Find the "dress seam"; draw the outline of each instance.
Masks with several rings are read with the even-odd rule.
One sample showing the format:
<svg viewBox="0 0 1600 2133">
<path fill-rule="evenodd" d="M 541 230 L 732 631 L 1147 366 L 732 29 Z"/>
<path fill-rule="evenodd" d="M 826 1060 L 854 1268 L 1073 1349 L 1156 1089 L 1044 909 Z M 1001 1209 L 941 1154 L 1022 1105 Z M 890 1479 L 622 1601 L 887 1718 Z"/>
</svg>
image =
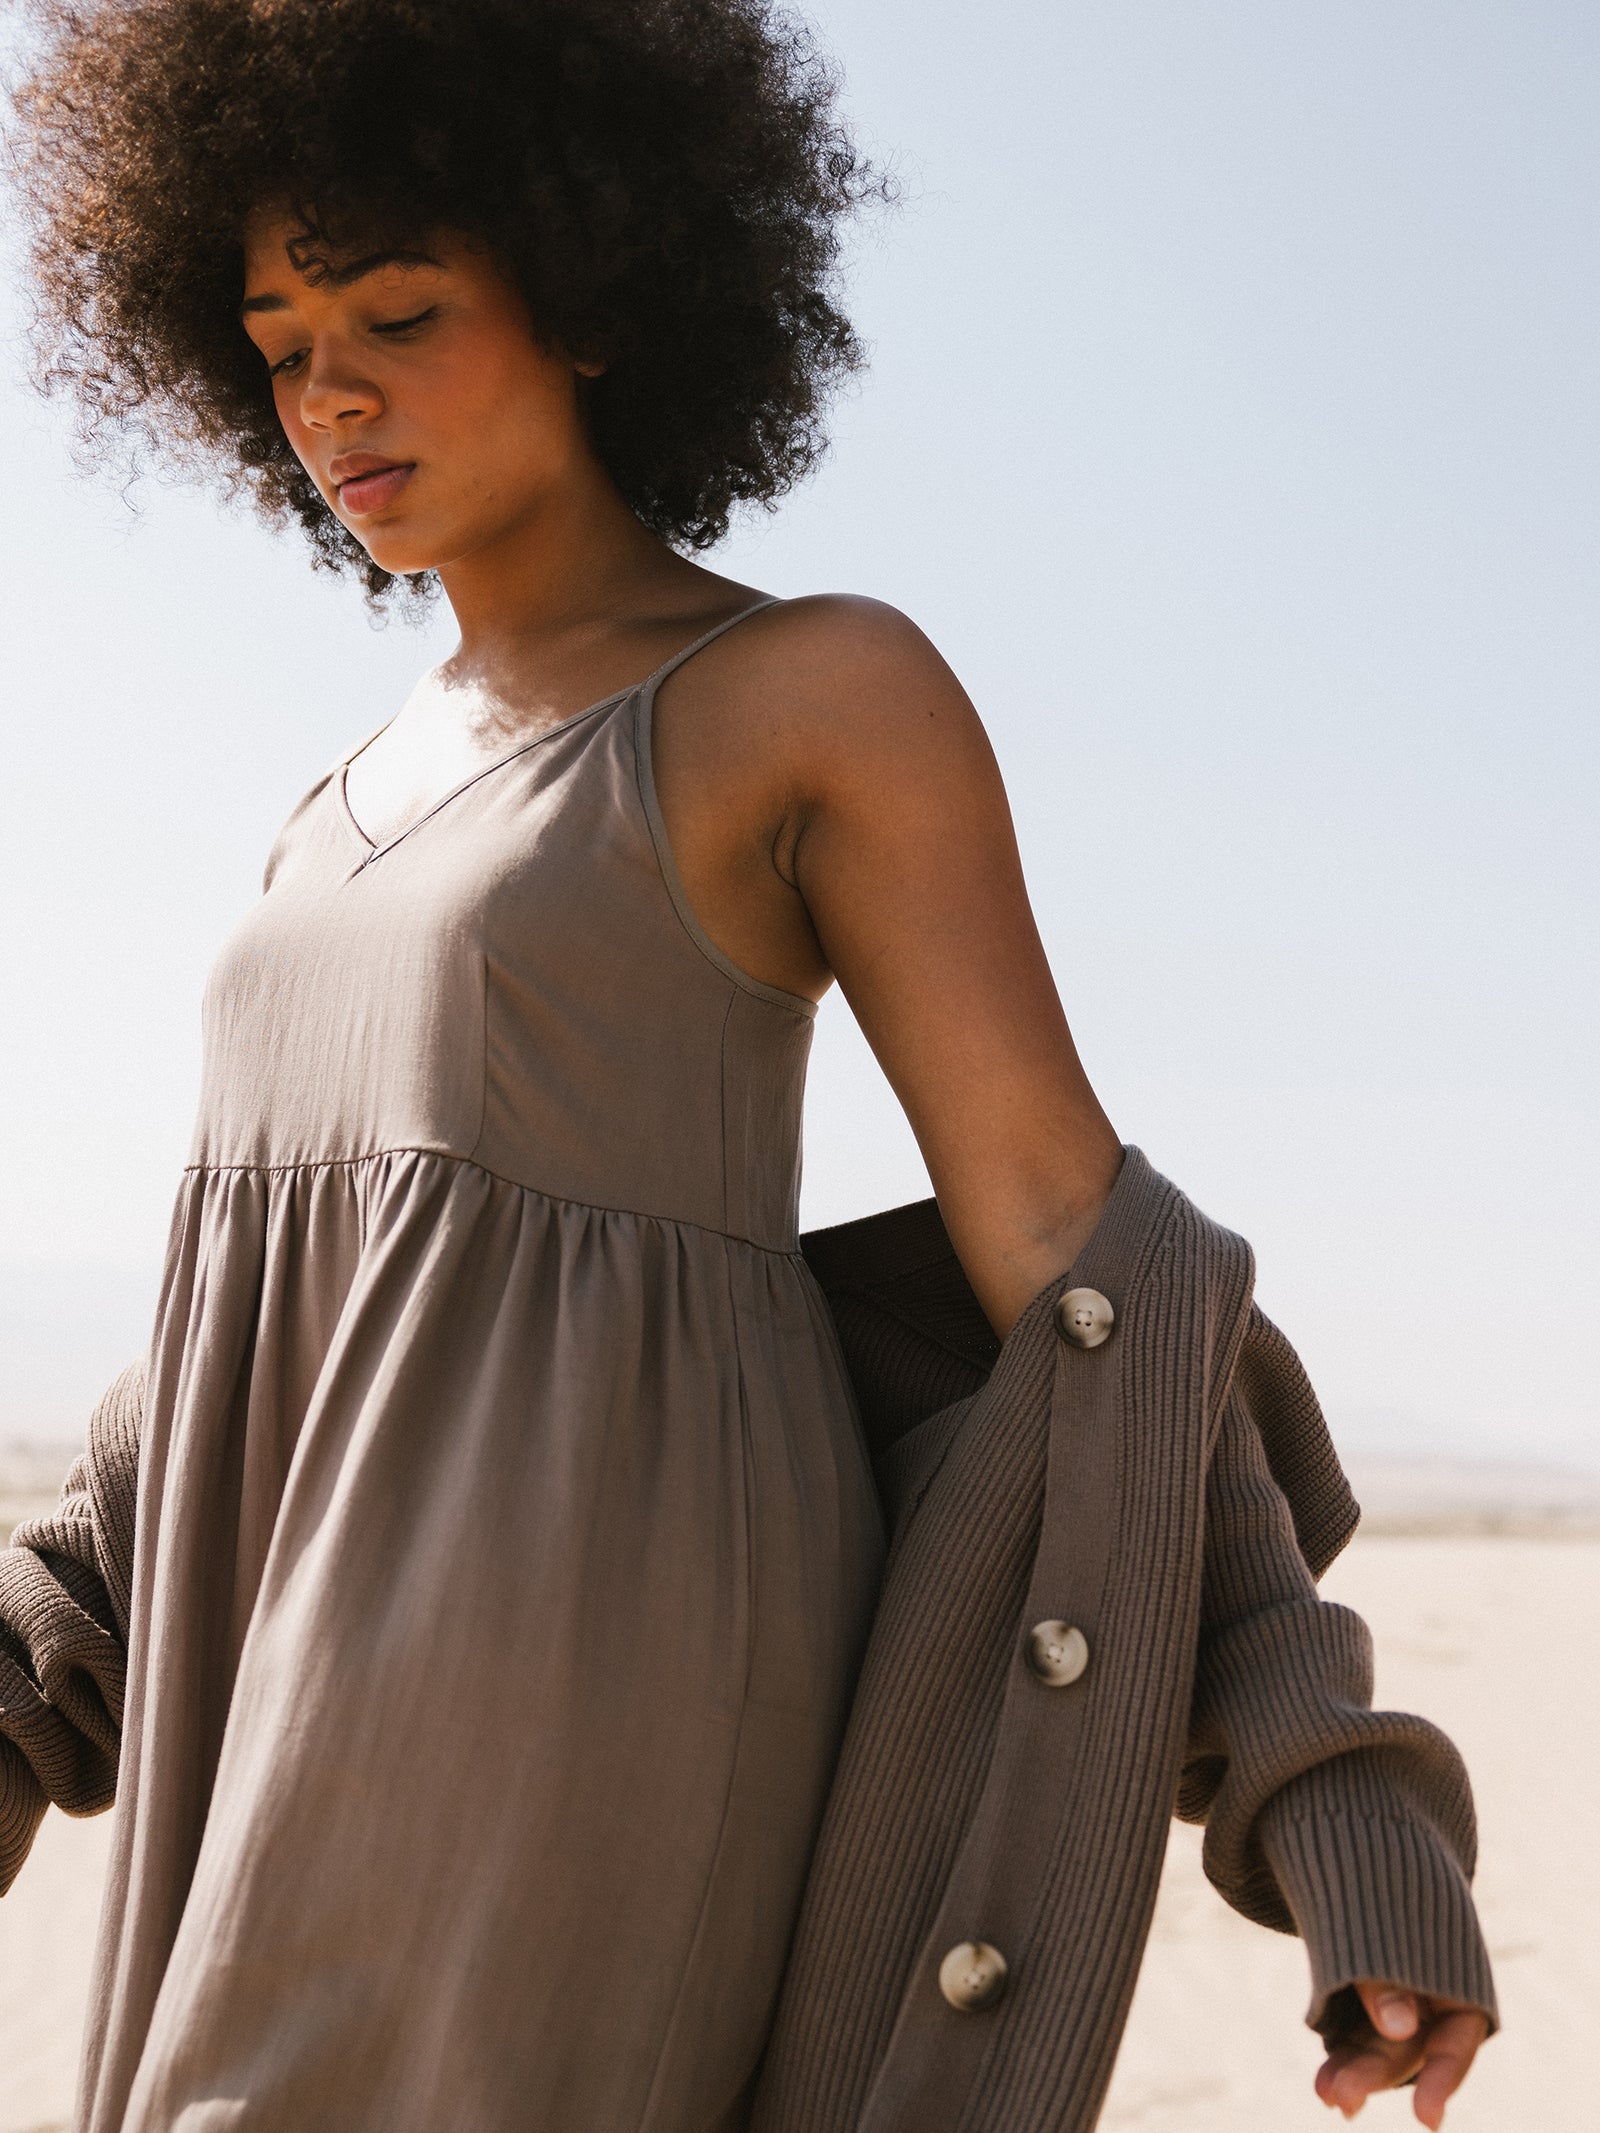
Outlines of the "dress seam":
<svg viewBox="0 0 1600 2133">
<path fill-rule="evenodd" d="M 710 1223 L 648 1210 L 584 1200 L 512 1178 L 473 1157 L 419 1145 L 402 1145 L 355 1155 L 273 1164 L 251 1163 L 189 1163 L 182 1168 L 185 1178 L 229 1173 L 275 1175 L 342 1168 L 351 1169 L 398 1155 L 417 1154 L 475 1170 L 495 1181 L 556 1204 L 598 1214 L 616 1214 L 676 1228 L 691 1229 L 778 1258 L 804 1260 L 800 1245 L 774 1246 Z"/>
<path fill-rule="evenodd" d="M 477 1130 L 472 1138 L 471 1149 L 465 1160 L 481 1169 L 487 1167 L 477 1163 L 477 1151 L 482 1146 L 488 1127 L 490 1068 L 491 987 L 488 952 L 480 949 L 478 961 L 482 985 L 479 1096 Z"/>
<path fill-rule="evenodd" d="M 718 1061 L 719 1137 L 723 1225 L 722 1234 L 731 1234 L 730 1173 L 728 1138 L 728 1033 L 737 994 L 730 992 L 723 1016 L 719 1036 Z"/>
</svg>

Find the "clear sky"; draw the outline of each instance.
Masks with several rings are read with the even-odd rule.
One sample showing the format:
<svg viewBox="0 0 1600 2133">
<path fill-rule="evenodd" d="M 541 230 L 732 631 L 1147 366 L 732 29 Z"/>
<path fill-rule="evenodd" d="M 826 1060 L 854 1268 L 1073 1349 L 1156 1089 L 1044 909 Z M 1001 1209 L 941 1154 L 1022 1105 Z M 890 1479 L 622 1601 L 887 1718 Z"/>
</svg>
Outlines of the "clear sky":
<svg viewBox="0 0 1600 2133">
<path fill-rule="evenodd" d="M 1258 1249 L 1261 1299 L 1300 1345 L 1344 1445 L 1600 1464 L 1597 1040 L 1600 433 L 1600 15 L 1587 0 L 987 0 L 827 0 L 809 10 L 846 72 L 848 110 L 905 195 L 857 244 L 851 286 L 875 361 L 839 412 L 833 457 L 806 491 L 726 544 L 723 566 L 781 593 L 858 589 L 904 606 L 946 652 L 980 704 L 1007 774 L 1041 925 L 1086 1063 L 1120 1131 Z M 29 393 L 13 295 L 0 406 L 0 668 L 5 690 L 0 850 L 5 1047 L 0 1059 L 0 1434 L 61 1434 L 144 1331 L 195 1095 L 198 989 L 220 937 L 253 897 L 276 824 L 330 758 L 389 715 L 449 627 L 370 629 L 355 590 L 312 579 L 298 550 L 193 493 L 146 483 L 138 516 L 70 471 L 59 420 Z M 832 1221 L 926 1191 L 915 1147 L 840 1004 L 822 1014 L 807 1131 L 805 1218 Z"/>
</svg>

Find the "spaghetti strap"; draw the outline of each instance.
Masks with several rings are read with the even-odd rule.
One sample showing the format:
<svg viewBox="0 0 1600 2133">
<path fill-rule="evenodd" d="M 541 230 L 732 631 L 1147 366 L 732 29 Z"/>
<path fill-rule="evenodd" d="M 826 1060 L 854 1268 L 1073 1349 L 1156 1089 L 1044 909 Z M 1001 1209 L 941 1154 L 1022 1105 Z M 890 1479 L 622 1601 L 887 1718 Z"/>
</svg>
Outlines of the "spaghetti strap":
<svg viewBox="0 0 1600 2133">
<path fill-rule="evenodd" d="M 780 597 L 768 595 L 761 598 L 710 628 L 673 655 L 653 672 L 640 686 L 640 694 L 650 700 L 662 681 L 706 646 L 750 616 L 773 605 L 782 604 Z"/>
<path fill-rule="evenodd" d="M 635 763 L 638 789 L 662 880 L 683 928 L 704 957 L 744 992 L 809 1021 L 817 1012 L 817 1002 L 769 984 L 742 969 L 714 943 L 699 922 L 678 869 L 656 787 L 654 767 L 654 701 L 660 682 L 715 638 L 758 611 L 782 602 L 770 595 L 731 616 L 682 649 L 640 685 L 633 697 Z"/>
</svg>

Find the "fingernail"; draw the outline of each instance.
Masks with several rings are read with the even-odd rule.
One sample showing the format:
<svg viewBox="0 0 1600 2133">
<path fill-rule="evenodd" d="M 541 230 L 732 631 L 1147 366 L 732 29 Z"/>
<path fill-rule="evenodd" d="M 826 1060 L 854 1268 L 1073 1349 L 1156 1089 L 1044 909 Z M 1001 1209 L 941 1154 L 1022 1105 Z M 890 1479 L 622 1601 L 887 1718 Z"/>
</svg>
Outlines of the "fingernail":
<svg viewBox="0 0 1600 2133">
<path fill-rule="evenodd" d="M 1414 2025 L 1413 2002 L 1408 1994 L 1390 1993 L 1379 1997 L 1376 2007 L 1380 2025 L 1386 2034 L 1396 2037 L 1408 2035 Z"/>
</svg>

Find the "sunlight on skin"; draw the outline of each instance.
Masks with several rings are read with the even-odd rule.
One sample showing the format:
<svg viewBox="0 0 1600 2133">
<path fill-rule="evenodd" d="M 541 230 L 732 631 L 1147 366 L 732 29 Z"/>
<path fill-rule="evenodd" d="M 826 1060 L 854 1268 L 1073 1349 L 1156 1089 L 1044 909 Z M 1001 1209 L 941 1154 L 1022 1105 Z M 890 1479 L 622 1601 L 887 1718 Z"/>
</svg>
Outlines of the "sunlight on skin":
<svg viewBox="0 0 1600 2133">
<path fill-rule="evenodd" d="M 1462 2083 L 1489 2028 L 1482 2011 L 1451 2001 L 1421 1996 L 1394 1984 L 1363 1981 L 1356 1986 L 1374 2034 L 1354 2038 L 1331 2051 L 1315 2078 L 1316 2093 L 1326 2105 L 1353 2119 L 1370 2095 L 1417 2078 L 1413 2106 L 1417 2119 L 1434 2133 L 1443 2125 L 1446 2103 Z"/>
<path fill-rule="evenodd" d="M 413 249 L 389 248 L 304 264 L 294 218 L 263 210 L 247 225 L 243 325 L 269 367 L 276 410 L 288 440 L 330 507 L 382 568 L 395 573 L 435 570 L 446 580 L 463 632 L 530 603 L 558 610 L 591 581 L 652 571 L 664 578 L 706 578 L 652 537 L 627 508 L 591 449 L 578 408 L 578 379 L 604 369 L 539 340 L 521 294 L 489 252 L 447 232 L 432 232 Z"/>
</svg>

